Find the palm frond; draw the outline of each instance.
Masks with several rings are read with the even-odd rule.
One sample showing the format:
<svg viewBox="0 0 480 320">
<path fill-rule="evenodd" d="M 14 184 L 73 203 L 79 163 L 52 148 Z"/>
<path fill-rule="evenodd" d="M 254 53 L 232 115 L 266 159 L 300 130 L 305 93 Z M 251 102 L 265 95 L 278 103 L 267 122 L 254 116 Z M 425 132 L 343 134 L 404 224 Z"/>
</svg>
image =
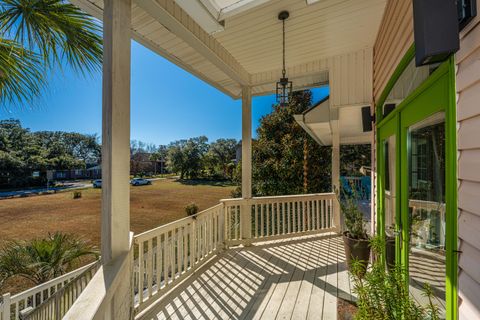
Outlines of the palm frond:
<svg viewBox="0 0 480 320">
<path fill-rule="evenodd" d="M 6 103 L 17 104 L 24 102 L 32 102 L 35 98 L 39 96 L 45 85 L 45 78 L 44 67 L 41 56 L 29 50 L 25 49 L 20 45 L 17 42 L 0 38 L 0 104 L 3 105 Z"/>
<path fill-rule="evenodd" d="M 35 284 L 39 284 L 59 276 L 73 269 L 83 256 L 93 256 L 98 259 L 98 251 L 86 241 L 73 235 L 58 232 L 43 238 L 35 239 L 28 241 L 11 241 L 4 244 L 0 249 L 0 285 L 6 280 L 15 276 L 22 277 L 31 281 Z"/>
<path fill-rule="evenodd" d="M 102 60 L 102 48 L 101 25 L 91 17 L 73 5 L 60 0 L 0 0 L 0 29 L 4 35 L 8 35 L 14 40 L 27 46 L 29 50 L 37 52 L 41 55 L 47 65 L 55 64 L 61 66 L 67 64 L 82 73 L 91 73 L 100 69 Z"/>
</svg>

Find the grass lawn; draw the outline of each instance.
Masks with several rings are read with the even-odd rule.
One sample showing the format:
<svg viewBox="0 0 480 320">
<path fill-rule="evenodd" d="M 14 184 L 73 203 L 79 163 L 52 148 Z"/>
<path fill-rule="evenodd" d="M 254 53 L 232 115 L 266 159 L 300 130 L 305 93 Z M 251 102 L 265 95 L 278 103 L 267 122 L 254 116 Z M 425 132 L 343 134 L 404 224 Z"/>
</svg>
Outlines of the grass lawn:
<svg viewBox="0 0 480 320">
<path fill-rule="evenodd" d="M 7 240 L 22 240 L 45 236 L 50 232 L 60 231 L 79 235 L 91 241 L 96 246 L 100 247 L 100 211 L 101 189 L 84 189 L 80 199 L 73 199 L 72 192 L 66 192 L 48 195 L 0 200 L 0 242 Z M 195 202 L 202 210 L 217 204 L 220 198 L 229 198 L 234 187 L 220 183 L 196 181 L 179 181 L 171 179 L 153 181 L 149 186 L 131 187 L 131 229 L 136 234 L 145 231 L 186 216 L 184 208 L 188 203 Z M 0 291 L 18 291 L 26 285 L 9 284 Z"/>
</svg>

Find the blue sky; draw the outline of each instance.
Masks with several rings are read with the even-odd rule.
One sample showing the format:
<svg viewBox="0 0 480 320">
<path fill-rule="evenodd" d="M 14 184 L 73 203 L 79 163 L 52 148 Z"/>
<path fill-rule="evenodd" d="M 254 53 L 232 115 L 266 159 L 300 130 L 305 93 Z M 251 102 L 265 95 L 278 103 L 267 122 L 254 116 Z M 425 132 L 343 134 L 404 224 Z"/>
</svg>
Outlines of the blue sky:
<svg viewBox="0 0 480 320">
<path fill-rule="evenodd" d="M 214 88 L 137 43 L 132 41 L 131 138 L 154 144 L 167 144 L 172 141 L 201 135 L 205 135 L 212 141 L 222 137 L 241 139 L 241 101 L 232 99 Z M 101 134 L 101 74 L 84 77 L 79 76 L 67 69 L 63 72 L 57 71 L 52 74 L 50 84 L 47 91 L 34 107 L 20 109 L 11 107 L 6 109 L 0 109 L 0 119 L 12 118 L 20 119 L 24 126 L 34 131 L 43 130 L 52 130 L 73 131 L 91 134 Z M 270 112 L 275 96 L 254 97 L 252 107 L 253 129 L 257 129 L 259 117 Z M 314 89 L 314 101 L 318 101 L 328 94 L 328 88 Z"/>
</svg>

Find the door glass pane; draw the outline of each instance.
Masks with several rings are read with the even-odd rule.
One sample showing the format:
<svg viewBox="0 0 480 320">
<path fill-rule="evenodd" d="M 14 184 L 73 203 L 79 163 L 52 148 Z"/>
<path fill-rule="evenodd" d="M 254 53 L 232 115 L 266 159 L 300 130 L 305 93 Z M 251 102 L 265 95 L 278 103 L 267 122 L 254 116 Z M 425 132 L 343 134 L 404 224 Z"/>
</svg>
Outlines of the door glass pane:
<svg viewBox="0 0 480 320">
<path fill-rule="evenodd" d="M 416 300 L 424 306 L 428 301 L 422 294 L 424 284 L 428 283 L 431 287 L 435 296 L 435 302 L 440 308 L 442 314 L 444 314 L 445 306 L 445 135 L 444 112 L 436 114 L 409 128 L 408 141 L 408 155 L 409 161 L 408 165 L 409 191 L 409 264 L 410 290 Z"/>
<path fill-rule="evenodd" d="M 417 67 L 415 63 L 415 58 L 413 58 L 402 73 L 398 79 L 389 93 L 387 97 L 383 106 L 383 115 L 386 116 L 391 110 L 397 106 L 404 100 L 430 76 L 438 67 L 440 63 L 431 64 Z"/>
<path fill-rule="evenodd" d="M 384 201 L 385 213 L 385 225 L 386 247 L 386 257 L 388 267 L 395 265 L 395 246 L 396 214 L 395 210 L 396 192 L 395 162 L 396 158 L 396 150 L 395 135 L 388 138 L 384 143 L 385 157 L 385 197 Z"/>
</svg>

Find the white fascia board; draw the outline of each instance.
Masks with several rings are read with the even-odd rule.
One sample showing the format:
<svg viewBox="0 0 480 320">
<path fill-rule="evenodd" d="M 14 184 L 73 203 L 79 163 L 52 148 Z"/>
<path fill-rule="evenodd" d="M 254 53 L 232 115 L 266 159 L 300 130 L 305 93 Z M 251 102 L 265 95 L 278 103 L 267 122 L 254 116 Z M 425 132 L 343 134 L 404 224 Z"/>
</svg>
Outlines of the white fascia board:
<svg viewBox="0 0 480 320">
<path fill-rule="evenodd" d="M 326 146 L 326 144 L 307 126 L 304 120 L 304 115 L 302 114 L 298 114 L 300 115 L 294 115 L 294 118 L 297 123 L 302 127 L 304 131 L 312 137 L 318 144 L 322 146 Z"/>
<path fill-rule="evenodd" d="M 247 2 L 245 0 L 243 1 L 239 1 L 231 5 L 220 10 L 220 14 L 218 18 L 219 21 L 221 21 L 238 14 L 253 8 L 268 2 L 272 0 L 252 0 Z M 206 1 L 210 1 L 212 0 L 208 0 Z M 246 3 L 242 3 L 242 2 L 246 2 Z"/>
<path fill-rule="evenodd" d="M 209 2 L 211 1 L 188 0 L 175 0 L 175 2 L 203 28 L 208 34 L 212 34 L 224 30 L 223 26 L 217 19 L 219 13 L 215 15 L 211 13 L 215 13 L 215 8 L 211 5 L 205 5 L 204 2 Z"/>
</svg>

